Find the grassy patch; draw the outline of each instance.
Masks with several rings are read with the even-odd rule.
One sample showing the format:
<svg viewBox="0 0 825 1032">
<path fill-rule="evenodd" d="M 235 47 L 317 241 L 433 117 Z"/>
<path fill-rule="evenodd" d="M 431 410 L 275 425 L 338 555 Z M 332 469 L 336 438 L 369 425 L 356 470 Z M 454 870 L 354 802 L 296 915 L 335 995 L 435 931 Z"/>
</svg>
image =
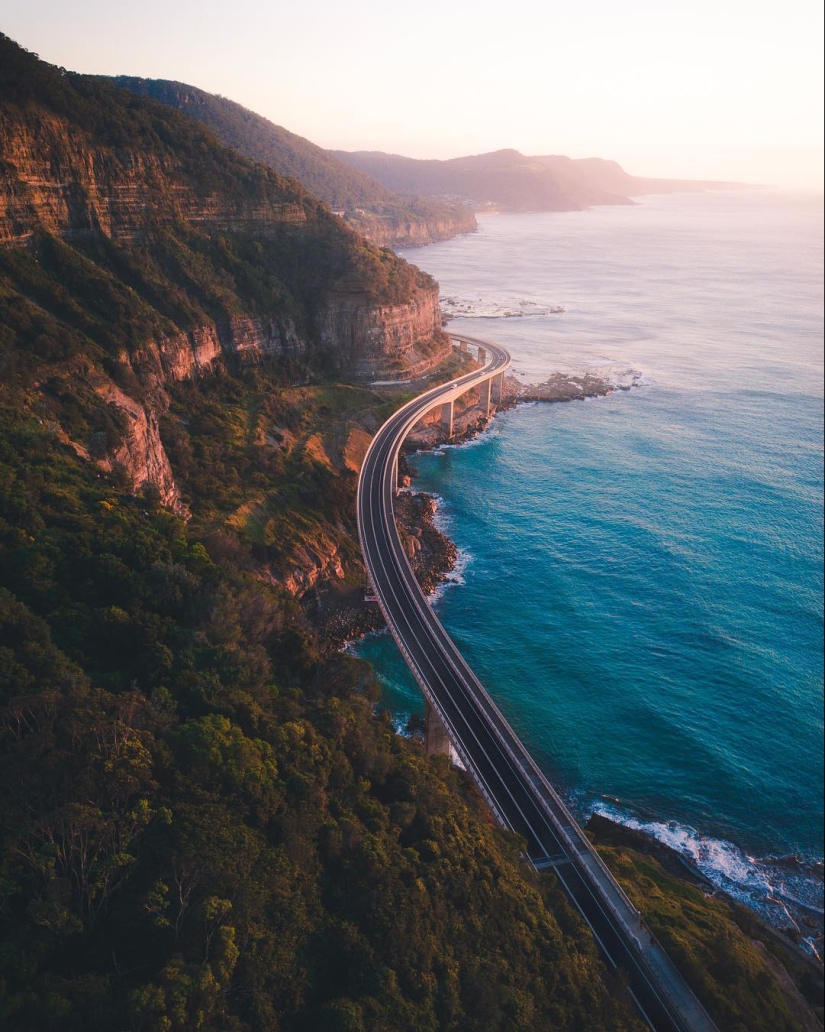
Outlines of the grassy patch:
<svg viewBox="0 0 825 1032">
<path fill-rule="evenodd" d="M 666 873 L 656 860 L 626 848 L 598 847 L 601 855 L 721 1029 L 731 1032 L 797 1032 L 800 1026 L 791 1004 L 765 961 L 764 952 L 752 940 L 758 931 L 754 923 L 744 930 L 738 922 L 742 917 L 722 898 L 714 897 Z"/>
</svg>

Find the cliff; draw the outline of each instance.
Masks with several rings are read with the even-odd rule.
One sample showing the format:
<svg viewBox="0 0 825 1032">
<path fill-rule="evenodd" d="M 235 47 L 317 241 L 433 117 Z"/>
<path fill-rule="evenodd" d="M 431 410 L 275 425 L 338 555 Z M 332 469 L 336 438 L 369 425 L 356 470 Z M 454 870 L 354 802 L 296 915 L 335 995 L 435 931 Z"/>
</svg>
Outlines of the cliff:
<svg viewBox="0 0 825 1032">
<path fill-rule="evenodd" d="M 112 147 L 76 131 L 70 120 L 42 110 L 34 120 L 29 113 L 8 106 L 0 114 L 0 150 L 5 160 L 0 178 L 0 244 L 26 245 L 38 230 L 72 239 L 99 233 L 116 240 L 141 240 L 150 232 L 182 221 L 228 231 L 252 230 L 262 234 L 272 227 L 306 225 L 312 214 L 310 199 L 285 183 L 260 179 L 254 194 L 205 189 L 189 177 L 184 163 L 170 153 L 154 153 L 130 147 Z"/>
<path fill-rule="evenodd" d="M 150 484 L 170 506 L 180 505 L 157 426 L 169 404 L 166 389 L 170 384 L 275 359 L 294 376 L 323 374 L 368 379 L 417 371 L 450 350 L 440 326 L 437 283 L 413 266 L 363 240 L 297 182 L 220 145 L 209 132 L 169 108 L 101 81 L 53 69 L 4 38 L 0 40 L 0 289 L 4 333 L 23 377 L 32 383 L 60 382 L 60 397 L 73 396 L 71 407 L 53 402 L 60 428 L 79 453 L 93 455 L 102 468 L 119 469 L 138 491 Z M 89 444 L 105 423 L 110 446 L 103 455 Z M 112 407 L 124 417 L 117 427 L 109 426 Z"/>
<path fill-rule="evenodd" d="M 416 246 L 450 238 L 476 229 L 476 221 L 470 209 L 431 199 L 396 194 L 365 172 L 354 167 L 322 148 L 230 100 L 179 82 L 120 76 L 113 80 L 121 87 L 168 105 L 207 127 L 226 145 L 248 157 L 266 164 L 280 174 L 298 179 L 312 194 L 325 202 L 352 228 L 378 246 L 399 247 Z"/>
<path fill-rule="evenodd" d="M 340 291 L 332 295 L 324 313 L 320 331 L 321 341 L 335 343 L 346 357 L 347 364 L 355 377 L 363 379 L 396 379 L 421 375 L 450 354 L 451 345 L 440 329 L 441 319 L 438 288 L 435 284 L 430 290 L 421 290 L 415 299 L 402 305 L 377 306 L 365 304 L 360 294 Z"/>
<path fill-rule="evenodd" d="M 389 206 L 373 204 L 365 208 L 345 209 L 343 217 L 347 224 L 378 246 L 396 248 L 416 247 L 450 239 L 458 235 L 477 231 L 476 217 L 468 206 L 458 205 L 447 208 L 425 198 L 417 198 L 410 202 L 406 210 L 396 205 Z"/>
</svg>

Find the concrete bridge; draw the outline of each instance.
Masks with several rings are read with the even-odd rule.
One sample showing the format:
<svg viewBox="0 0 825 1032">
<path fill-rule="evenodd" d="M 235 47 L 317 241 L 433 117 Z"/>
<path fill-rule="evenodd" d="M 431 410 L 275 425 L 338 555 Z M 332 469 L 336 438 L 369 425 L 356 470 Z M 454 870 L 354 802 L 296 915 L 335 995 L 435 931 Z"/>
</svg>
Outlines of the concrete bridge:
<svg viewBox="0 0 825 1032">
<path fill-rule="evenodd" d="M 643 1018 L 655 1032 L 716 1032 L 715 1025 L 605 865 L 585 835 L 469 667 L 435 615 L 413 575 L 396 528 L 393 505 L 398 483 L 398 456 L 405 437 L 421 418 L 441 405 L 442 424 L 448 437 L 452 435 L 453 403 L 470 388 L 479 387 L 488 411 L 500 400 L 504 375 L 511 360 L 504 348 L 482 339 L 452 334 L 460 348 L 477 347 L 484 367 L 422 394 L 399 409 L 377 432 L 363 461 L 358 487 L 357 510 L 359 537 L 370 582 L 391 631 L 427 702 L 427 730 L 430 752 L 452 749 L 476 782 L 500 824 L 523 837 L 527 859 L 537 871 L 553 869 L 559 883 L 590 928 L 607 963 L 626 972 L 629 989 Z"/>
<path fill-rule="evenodd" d="M 489 346 L 474 338 L 458 337 L 454 335 L 453 339 L 459 343 L 460 350 L 468 352 L 470 342 L 476 346 L 478 359 L 482 366 L 484 375 L 480 380 L 476 380 L 471 386 L 479 386 L 479 405 L 484 416 L 489 418 L 494 408 L 501 404 L 506 366 L 498 371 L 486 372 Z M 455 400 L 470 389 L 459 381 L 457 395 L 454 391 L 441 405 L 441 427 L 446 439 L 452 438 L 453 434 Z"/>
</svg>

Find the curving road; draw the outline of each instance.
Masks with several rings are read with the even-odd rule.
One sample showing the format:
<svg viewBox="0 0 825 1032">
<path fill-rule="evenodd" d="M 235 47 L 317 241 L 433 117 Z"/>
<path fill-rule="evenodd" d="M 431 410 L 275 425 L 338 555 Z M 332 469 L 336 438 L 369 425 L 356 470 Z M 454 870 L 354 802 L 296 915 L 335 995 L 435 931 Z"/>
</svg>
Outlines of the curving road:
<svg viewBox="0 0 825 1032">
<path fill-rule="evenodd" d="M 524 838 L 528 858 L 537 870 L 553 869 L 563 889 L 589 925 L 608 964 L 625 971 L 632 996 L 647 1023 L 658 1032 L 713 1032 L 717 1028 L 594 850 L 589 841 L 473 673 L 431 609 L 410 568 L 396 528 L 393 505 L 397 482 L 397 459 L 402 443 L 414 425 L 437 405 L 458 398 L 471 387 L 509 368 L 510 355 L 490 341 L 452 334 L 455 339 L 487 350 L 488 365 L 444 386 L 433 388 L 400 408 L 377 432 L 365 457 L 358 484 L 357 509 L 359 537 L 370 580 L 392 634 L 424 694 L 444 724 L 457 755 L 473 777 L 501 824 Z"/>
</svg>

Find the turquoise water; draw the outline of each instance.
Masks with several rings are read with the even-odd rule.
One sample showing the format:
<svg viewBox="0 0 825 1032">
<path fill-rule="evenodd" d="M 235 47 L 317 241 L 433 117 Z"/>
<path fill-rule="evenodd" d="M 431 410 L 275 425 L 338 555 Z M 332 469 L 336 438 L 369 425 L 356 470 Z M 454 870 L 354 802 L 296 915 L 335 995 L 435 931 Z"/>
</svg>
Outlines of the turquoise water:
<svg viewBox="0 0 825 1032">
<path fill-rule="evenodd" d="M 631 368 L 643 372 L 643 387 L 585 403 L 525 406 L 497 417 L 492 430 L 469 445 L 418 456 L 416 488 L 438 495 L 440 518 L 463 556 L 453 582 L 435 602 L 443 622 L 523 740 L 581 815 L 596 809 L 650 830 L 693 857 L 714 880 L 781 923 L 795 923 L 814 944 L 822 909 L 823 445 L 821 202 L 753 194 L 651 198 L 637 207 L 564 214 L 487 217 L 479 234 L 407 254 L 440 280 L 445 306 L 469 314 L 452 325 L 506 343 L 523 378 L 535 381 L 557 369 L 598 368 L 620 381 Z M 385 686 L 385 704 L 401 715 L 421 709 L 420 695 L 386 633 L 361 642 L 358 652 L 373 661 Z"/>
</svg>

